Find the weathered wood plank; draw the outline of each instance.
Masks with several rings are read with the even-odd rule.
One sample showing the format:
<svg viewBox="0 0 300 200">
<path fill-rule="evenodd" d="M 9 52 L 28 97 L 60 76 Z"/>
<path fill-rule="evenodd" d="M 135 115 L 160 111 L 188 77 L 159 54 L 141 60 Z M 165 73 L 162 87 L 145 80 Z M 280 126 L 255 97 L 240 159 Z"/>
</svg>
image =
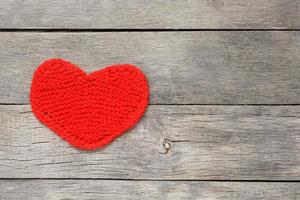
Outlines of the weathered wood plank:
<svg viewBox="0 0 300 200">
<path fill-rule="evenodd" d="M 0 103 L 28 104 L 31 77 L 34 70 L 43 60 L 53 57 L 63 57 L 81 66 L 85 71 L 90 72 L 114 63 L 132 63 L 140 66 L 149 78 L 151 90 L 151 104 L 300 104 L 300 32 L 144 32 L 138 33 L 134 32 L 108 33 L 0 33 Z"/>
<path fill-rule="evenodd" d="M 220 182 L 174 181 L 128 181 L 106 180 L 0 180 L 0 198 L 7 200 L 32 200 L 53 199 L 57 200 L 68 199 L 80 199 L 84 200 L 91 199 L 133 199 L 164 199 L 168 200 L 179 199 L 197 199 L 208 200 L 215 199 L 230 200 L 234 199 L 239 200 L 251 200 L 255 199 L 274 200 L 296 200 L 300 198 L 300 183 L 272 183 L 260 182 L 256 183 L 246 182 Z"/>
<path fill-rule="evenodd" d="M 123 1 L 105 0 L 98 1 L 92 0 L 64 0 L 66 1 L 54 0 L 51 1 L 43 0 L 38 1 L 34 0 L 10 0 L 8 1 L 0 1 L 0 28 L 66 28 L 83 29 L 87 28 L 112 29 L 128 28 L 141 29 L 146 28 L 150 29 L 155 28 L 161 29 L 166 28 L 176 29 L 181 28 L 185 29 L 216 28 L 287 28 L 300 28 L 300 23 L 299 2 L 294 0 L 220 0 L 216 1 L 206 0 L 191 0 L 187 1 L 177 0 L 156 1 L 138 0 L 127 0 Z"/>
<path fill-rule="evenodd" d="M 9 106 L 1 105 L 0 112 L 0 178 L 95 178 L 180 180 L 184 179 L 203 180 L 300 180 L 300 106 L 176 106 L 156 105 L 150 106 L 145 116 L 136 128 L 121 137 L 104 149 L 93 152 L 80 151 L 71 147 L 37 121 L 32 114 L 29 106 Z"/>
</svg>

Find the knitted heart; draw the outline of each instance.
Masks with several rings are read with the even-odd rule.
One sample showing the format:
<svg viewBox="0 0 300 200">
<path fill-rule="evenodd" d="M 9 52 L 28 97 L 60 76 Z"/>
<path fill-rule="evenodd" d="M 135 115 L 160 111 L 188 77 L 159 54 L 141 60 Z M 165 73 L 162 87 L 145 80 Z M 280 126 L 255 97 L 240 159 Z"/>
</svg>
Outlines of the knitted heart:
<svg viewBox="0 0 300 200">
<path fill-rule="evenodd" d="M 41 64 L 35 72 L 33 78 L 31 88 L 30 98 L 32 110 L 37 118 L 61 137 L 72 145 L 81 149 L 90 150 L 102 147 L 111 142 L 116 138 L 135 125 L 143 115 L 148 105 L 149 91 L 147 81 L 145 76 L 139 69 L 132 65 L 124 64 L 110 66 L 98 71 L 88 74 L 84 72 L 77 66 L 71 63 L 61 59 L 51 59 Z"/>
</svg>

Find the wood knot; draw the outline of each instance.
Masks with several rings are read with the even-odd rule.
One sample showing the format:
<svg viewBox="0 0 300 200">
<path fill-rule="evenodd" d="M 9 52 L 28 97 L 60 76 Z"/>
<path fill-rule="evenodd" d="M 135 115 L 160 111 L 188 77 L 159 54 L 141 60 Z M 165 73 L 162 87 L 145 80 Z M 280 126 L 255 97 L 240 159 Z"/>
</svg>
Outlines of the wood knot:
<svg viewBox="0 0 300 200">
<path fill-rule="evenodd" d="M 164 152 L 158 152 L 161 154 L 167 154 L 169 151 L 171 147 L 171 141 L 167 138 L 164 139 L 162 144 L 165 150 Z"/>
</svg>

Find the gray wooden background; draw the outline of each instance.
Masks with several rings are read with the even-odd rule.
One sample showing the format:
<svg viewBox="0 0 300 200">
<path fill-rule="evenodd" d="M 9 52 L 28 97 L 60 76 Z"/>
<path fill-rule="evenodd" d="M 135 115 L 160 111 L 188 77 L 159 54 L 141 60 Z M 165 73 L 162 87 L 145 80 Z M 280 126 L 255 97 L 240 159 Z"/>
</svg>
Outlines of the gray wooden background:
<svg viewBox="0 0 300 200">
<path fill-rule="evenodd" d="M 63 0 L 7 0 L 0 3 L 0 200 L 63 199 L 224 199 L 273 199 L 300 199 L 300 4 L 298 0 L 154 0 Z M 44 60 L 53 57 L 61 57 L 79 65 L 88 73 L 114 63 L 131 63 L 140 67 L 148 77 L 151 90 L 150 106 L 145 116 L 136 127 L 104 149 L 91 152 L 74 149 L 39 122 L 32 114 L 29 103 L 29 93 L 32 74 L 37 66 Z"/>
</svg>

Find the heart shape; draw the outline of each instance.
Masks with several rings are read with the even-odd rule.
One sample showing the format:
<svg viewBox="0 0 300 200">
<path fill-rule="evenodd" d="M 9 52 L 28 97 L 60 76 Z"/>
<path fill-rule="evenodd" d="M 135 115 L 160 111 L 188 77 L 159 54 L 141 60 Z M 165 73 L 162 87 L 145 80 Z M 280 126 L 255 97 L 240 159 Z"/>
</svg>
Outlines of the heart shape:
<svg viewBox="0 0 300 200">
<path fill-rule="evenodd" d="M 32 110 L 37 118 L 61 137 L 75 147 L 86 150 L 96 149 L 108 144 L 135 125 L 143 115 L 147 107 L 149 98 L 149 90 L 147 80 L 145 76 L 137 67 L 127 64 L 112 65 L 101 70 L 87 74 L 74 64 L 61 59 L 51 59 L 42 63 L 34 73 L 31 87 L 30 98 Z"/>
</svg>

